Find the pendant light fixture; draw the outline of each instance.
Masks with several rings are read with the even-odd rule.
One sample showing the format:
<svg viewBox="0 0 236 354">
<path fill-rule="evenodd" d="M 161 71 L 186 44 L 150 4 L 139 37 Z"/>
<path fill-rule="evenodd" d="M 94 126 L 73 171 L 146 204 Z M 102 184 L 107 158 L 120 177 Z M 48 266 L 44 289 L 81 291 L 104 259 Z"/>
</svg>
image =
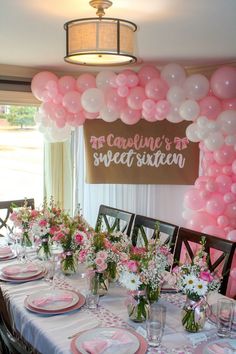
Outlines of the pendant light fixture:
<svg viewBox="0 0 236 354">
<path fill-rule="evenodd" d="M 65 61 L 76 64 L 90 66 L 111 66 L 129 64 L 136 62 L 137 58 L 133 55 L 134 49 L 134 33 L 138 27 L 135 24 L 129 21 L 121 19 L 104 17 L 105 13 L 104 10 L 109 8 L 112 4 L 112 2 L 108 0 L 92 0 L 88 3 L 97 10 L 96 15 L 99 17 L 91 18 L 83 18 L 70 21 L 64 24 L 64 28 L 66 31 L 66 52 Z"/>
</svg>

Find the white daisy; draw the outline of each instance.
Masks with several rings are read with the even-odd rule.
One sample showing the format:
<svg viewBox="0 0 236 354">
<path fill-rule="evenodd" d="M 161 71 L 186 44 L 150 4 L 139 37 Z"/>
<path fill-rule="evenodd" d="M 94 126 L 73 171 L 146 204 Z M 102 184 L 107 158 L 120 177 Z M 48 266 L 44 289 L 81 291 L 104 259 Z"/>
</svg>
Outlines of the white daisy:
<svg viewBox="0 0 236 354">
<path fill-rule="evenodd" d="M 121 285 L 125 286 L 127 289 L 133 291 L 138 290 L 139 286 L 143 283 L 140 280 L 138 275 L 136 274 L 125 271 L 123 271 L 120 276 L 119 282 L 120 280 Z"/>
<path fill-rule="evenodd" d="M 198 280 L 195 275 L 191 274 L 187 275 L 185 275 L 183 279 L 183 283 L 185 287 L 185 289 L 190 291 L 194 289 L 196 284 Z"/>
<path fill-rule="evenodd" d="M 195 286 L 195 292 L 200 296 L 204 296 L 208 291 L 208 287 L 207 282 L 201 279 L 198 279 L 198 280 Z"/>
</svg>

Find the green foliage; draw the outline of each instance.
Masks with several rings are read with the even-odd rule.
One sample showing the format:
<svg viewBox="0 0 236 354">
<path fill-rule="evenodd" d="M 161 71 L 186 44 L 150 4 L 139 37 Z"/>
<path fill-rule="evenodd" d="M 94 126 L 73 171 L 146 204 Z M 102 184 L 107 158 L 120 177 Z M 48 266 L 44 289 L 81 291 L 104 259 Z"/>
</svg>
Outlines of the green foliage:
<svg viewBox="0 0 236 354">
<path fill-rule="evenodd" d="M 22 128 L 26 126 L 34 126 L 35 124 L 34 117 L 37 110 L 37 108 L 36 107 L 26 106 L 9 106 L 9 111 L 6 113 L 4 115 L 9 123 L 10 125 L 19 126 Z"/>
</svg>

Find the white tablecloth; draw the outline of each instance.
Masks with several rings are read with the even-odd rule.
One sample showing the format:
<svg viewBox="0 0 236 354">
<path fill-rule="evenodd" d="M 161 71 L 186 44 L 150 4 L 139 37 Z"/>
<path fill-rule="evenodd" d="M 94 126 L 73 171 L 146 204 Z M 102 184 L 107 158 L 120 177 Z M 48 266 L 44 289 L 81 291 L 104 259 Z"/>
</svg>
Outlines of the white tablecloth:
<svg viewBox="0 0 236 354">
<path fill-rule="evenodd" d="M 128 319 L 125 302 L 127 298 L 127 292 L 116 284 L 110 284 L 109 293 L 100 299 L 99 310 L 88 310 L 85 306 L 78 310 L 65 314 L 50 316 L 36 314 L 28 311 L 24 306 L 24 301 L 27 295 L 40 290 L 48 289 L 50 284 L 42 280 L 39 280 L 30 282 L 18 284 L 3 282 L 0 284 L 5 296 L 10 300 L 10 309 L 16 330 L 34 347 L 43 354 L 66 354 L 70 353 L 70 347 L 71 339 L 67 338 L 77 332 L 91 328 L 97 325 L 105 326 L 118 325 L 116 326 L 132 327 L 139 331 L 145 330 L 145 324 L 136 324 Z M 165 330 L 162 342 L 162 346 L 158 349 L 149 349 L 149 353 L 160 353 L 165 354 L 172 353 L 194 353 L 195 347 L 198 343 L 207 339 L 215 336 L 216 329 L 215 326 L 207 322 L 203 331 L 199 334 L 189 334 L 182 328 L 180 316 L 185 297 L 180 294 L 162 294 L 159 301 L 167 307 L 167 317 Z M 82 270 L 77 274 L 70 277 L 66 277 L 61 281 L 66 287 L 78 290 L 83 294 L 85 291 L 85 285 L 86 279 Z M 12 260 L 7 262 L 1 262 L 0 267 L 17 262 Z M 210 302 L 216 301 L 214 295 Z"/>
</svg>

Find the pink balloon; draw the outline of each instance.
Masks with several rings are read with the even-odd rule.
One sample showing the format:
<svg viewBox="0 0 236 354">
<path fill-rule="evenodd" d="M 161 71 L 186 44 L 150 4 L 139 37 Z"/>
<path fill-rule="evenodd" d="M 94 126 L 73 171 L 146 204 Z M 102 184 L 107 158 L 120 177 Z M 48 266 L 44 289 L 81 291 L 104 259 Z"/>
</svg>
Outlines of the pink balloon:
<svg viewBox="0 0 236 354">
<path fill-rule="evenodd" d="M 171 106 L 169 102 L 166 100 L 161 100 L 156 103 L 156 113 L 159 118 L 166 118 L 168 114 L 170 111 Z"/>
<path fill-rule="evenodd" d="M 218 223 L 219 227 L 223 228 L 228 226 L 229 225 L 229 221 L 228 217 L 224 215 L 220 215 L 219 217 L 218 215 L 217 221 L 217 225 Z"/>
<path fill-rule="evenodd" d="M 222 170 L 223 174 L 230 176 L 231 176 L 233 171 L 232 172 L 232 167 L 229 165 L 227 165 L 223 167 Z"/>
<path fill-rule="evenodd" d="M 222 214 L 225 209 L 225 205 L 224 200 L 222 196 L 222 195 L 216 193 L 211 196 L 206 203 L 206 211 L 210 214 L 214 216 L 218 216 Z"/>
<path fill-rule="evenodd" d="M 205 176 L 200 176 L 196 179 L 195 183 L 195 187 L 198 189 L 206 188 L 205 187 L 206 183 L 209 181 L 209 177 Z"/>
<path fill-rule="evenodd" d="M 63 99 L 63 96 L 61 94 L 57 94 L 55 98 L 53 99 L 53 103 L 57 104 L 61 104 Z"/>
<path fill-rule="evenodd" d="M 166 95 L 169 88 L 166 82 L 162 79 L 158 78 L 159 79 L 154 78 L 154 79 L 149 80 L 145 87 L 145 92 L 148 98 L 155 100 L 162 100 L 166 98 Z"/>
<path fill-rule="evenodd" d="M 141 112 L 140 110 L 136 110 L 130 109 L 128 106 L 121 111 L 120 117 L 123 122 L 128 125 L 132 125 L 137 123 L 140 120 L 141 116 Z"/>
<path fill-rule="evenodd" d="M 236 98 L 231 98 L 233 99 L 227 99 L 222 101 L 222 104 L 223 110 L 236 110 Z"/>
<path fill-rule="evenodd" d="M 62 118 L 58 119 L 56 121 L 56 126 L 59 128 L 64 128 L 66 124 L 66 120 Z"/>
<path fill-rule="evenodd" d="M 155 114 L 155 110 L 151 111 L 142 110 L 142 117 L 146 120 L 150 122 L 154 122 L 156 121 Z"/>
<path fill-rule="evenodd" d="M 130 108 L 134 110 L 141 110 L 142 108 L 143 101 L 146 99 L 145 91 L 143 87 L 138 86 L 133 88 L 132 88 L 128 97 L 127 98 L 127 103 L 129 107 Z"/>
<path fill-rule="evenodd" d="M 58 86 L 57 81 L 51 80 L 46 84 L 46 88 L 48 92 L 49 97 L 52 99 L 54 99 L 58 94 Z"/>
<path fill-rule="evenodd" d="M 193 210 L 198 210 L 204 207 L 205 205 L 205 200 L 201 198 L 201 197 L 198 190 L 193 188 L 187 191 L 184 198 L 184 205 L 189 208 Z"/>
<path fill-rule="evenodd" d="M 202 230 L 203 233 L 219 237 L 224 237 L 225 235 L 225 234 L 224 230 L 219 227 L 211 225 L 204 227 Z"/>
<path fill-rule="evenodd" d="M 66 111 L 62 105 L 54 105 L 53 108 L 53 112 L 54 118 L 57 123 L 58 119 L 60 122 L 64 121 L 65 123 Z"/>
<path fill-rule="evenodd" d="M 236 242 L 236 230 L 233 230 L 229 232 L 227 236 L 227 239 L 231 241 Z"/>
<path fill-rule="evenodd" d="M 211 87 L 215 95 L 216 96 L 221 99 L 228 99 L 235 98 L 236 96 L 236 68 L 227 66 L 223 66 L 215 71 L 212 76 L 210 81 Z"/>
<path fill-rule="evenodd" d="M 156 106 L 155 102 L 151 99 L 145 99 L 142 104 L 142 106 L 143 110 L 147 112 L 151 112 L 155 111 Z"/>
<path fill-rule="evenodd" d="M 52 73 L 47 71 L 42 71 L 44 72 L 40 72 L 33 77 L 31 84 L 31 89 L 33 94 L 38 100 L 42 100 L 43 96 L 47 90 L 46 87 L 48 83 L 48 82 L 53 81 L 56 83 L 57 83 L 58 79 L 56 75 Z"/>
<path fill-rule="evenodd" d="M 212 164 L 208 167 L 206 172 L 208 176 L 213 177 L 218 176 L 222 171 L 221 165 L 220 167 L 219 165 L 215 163 L 216 164 Z"/>
<path fill-rule="evenodd" d="M 71 125 L 75 126 L 79 126 L 83 125 L 86 119 L 86 118 L 83 111 L 81 111 L 75 114 L 74 115 L 74 120 L 72 124 Z"/>
<path fill-rule="evenodd" d="M 69 92 L 68 92 L 64 95 L 62 103 L 65 108 L 66 108 L 68 112 L 73 113 L 77 113 L 77 112 L 82 110 L 81 101 L 81 96 L 79 92 L 75 91 L 71 91 Z"/>
<path fill-rule="evenodd" d="M 231 164 L 234 160 L 236 156 L 236 152 L 235 152 L 233 147 L 232 146 L 224 145 L 219 150 L 215 150 L 213 154 L 215 160 L 218 164 L 222 165 Z"/>
<path fill-rule="evenodd" d="M 218 191 L 223 194 L 230 192 L 231 188 L 232 180 L 229 176 L 223 175 L 219 175 L 218 177 L 217 175 L 215 182 L 217 183 L 218 187 Z"/>
<path fill-rule="evenodd" d="M 230 218 L 236 218 L 236 202 L 235 202 L 228 204 L 226 208 L 225 215 L 229 217 Z"/>
<path fill-rule="evenodd" d="M 207 182 L 205 187 L 207 191 L 211 192 L 215 192 L 217 189 L 217 185 L 213 180 L 212 182 L 211 180 Z"/>
<path fill-rule="evenodd" d="M 66 76 L 68 75 L 61 77 L 58 81 L 58 86 L 60 93 L 64 94 L 70 91 L 72 91 L 76 89 L 76 80 L 71 76 Z"/>
<path fill-rule="evenodd" d="M 111 109 L 118 111 L 119 111 L 125 107 L 126 103 L 126 102 L 125 98 L 124 98 L 119 95 L 118 96 L 117 90 L 110 88 L 111 89 L 107 90 L 105 97 L 106 103 L 108 108 Z"/>
<path fill-rule="evenodd" d="M 139 82 L 139 78 L 138 78 L 137 74 L 131 74 L 127 75 L 127 86 L 132 88 L 133 87 L 137 86 Z"/>
<path fill-rule="evenodd" d="M 234 194 L 236 194 L 236 183 L 233 183 L 231 186 L 231 192 Z"/>
<path fill-rule="evenodd" d="M 222 109 L 221 103 L 216 97 L 212 96 L 208 96 L 204 98 L 199 102 L 200 110 L 200 115 L 205 116 L 209 119 L 214 120 L 215 120 L 221 111 Z"/>
<path fill-rule="evenodd" d="M 235 201 L 236 197 L 233 193 L 229 192 L 230 193 L 226 193 L 223 197 L 224 198 L 224 202 L 227 204 L 231 203 Z"/>
<path fill-rule="evenodd" d="M 127 76 L 125 74 L 119 73 L 121 74 L 118 74 L 116 78 L 116 82 L 118 86 L 126 86 L 127 84 Z"/>
<path fill-rule="evenodd" d="M 96 88 L 96 78 L 92 74 L 84 73 L 85 74 L 81 74 L 76 81 L 76 87 L 80 92 L 84 92 L 86 90 L 90 88 Z"/>
<path fill-rule="evenodd" d="M 85 110 L 82 111 L 86 119 L 94 119 L 98 118 L 99 114 L 99 112 L 89 112 Z"/>
<path fill-rule="evenodd" d="M 232 164 L 232 171 L 235 175 L 236 173 L 236 159 L 235 159 Z"/>
<path fill-rule="evenodd" d="M 140 69 L 138 73 L 139 81 L 140 85 L 144 87 L 151 79 L 158 78 L 160 77 L 160 72 L 155 66 L 149 65 L 145 65 Z"/>
<path fill-rule="evenodd" d="M 203 211 L 198 211 L 200 212 L 196 212 L 188 221 L 186 225 L 187 228 L 198 231 L 202 231 L 204 227 L 211 225 L 216 225 L 216 222 L 214 217 Z"/>
<path fill-rule="evenodd" d="M 119 88 L 118 86 L 117 92 L 120 97 L 124 97 L 123 98 L 128 96 L 130 92 L 129 88 L 126 86 L 120 86 Z"/>
</svg>

